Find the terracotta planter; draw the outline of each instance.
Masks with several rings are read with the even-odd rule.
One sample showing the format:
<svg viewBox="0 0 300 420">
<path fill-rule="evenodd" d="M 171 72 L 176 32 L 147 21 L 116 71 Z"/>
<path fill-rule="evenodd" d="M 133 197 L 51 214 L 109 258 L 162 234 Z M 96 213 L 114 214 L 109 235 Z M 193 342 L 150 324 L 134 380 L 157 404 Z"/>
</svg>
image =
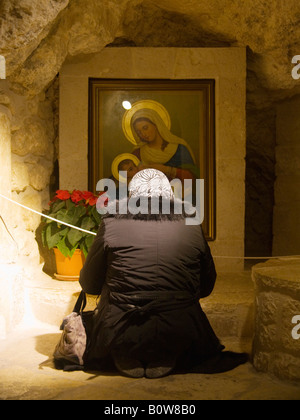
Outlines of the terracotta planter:
<svg viewBox="0 0 300 420">
<path fill-rule="evenodd" d="M 79 279 L 80 270 L 82 269 L 85 259 L 85 258 L 81 250 L 77 249 L 71 258 L 70 257 L 66 257 L 56 248 L 54 248 L 55 257 L 56 263 L 57 273 L 55 273 L 55 277 L 60 280 L 64 280 L 75 281 Z"/>
</svg>

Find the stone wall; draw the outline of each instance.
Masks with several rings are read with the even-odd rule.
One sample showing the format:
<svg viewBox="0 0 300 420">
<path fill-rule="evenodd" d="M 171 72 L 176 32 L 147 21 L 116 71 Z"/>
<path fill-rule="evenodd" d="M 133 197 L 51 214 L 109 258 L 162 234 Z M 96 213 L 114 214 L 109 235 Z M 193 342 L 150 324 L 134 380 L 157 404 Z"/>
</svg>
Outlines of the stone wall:
<svg viewBox="0 0 300 420">
<path fill-rule="evenodd" d="M 298 96 L 277 106 L 277 133 L 276 156 L 276 179 L 275 186 L 274 229 L 273 255 L 300 255 L 300 226 L 299 222 L 300 208 L 300 124 L 299 116 L 300 112 L 300 97 Z"/>
<path fill-rule="evenodd" d="M 17 313 L 14 309 L 18 302 L 16 301 L 22 293 L 22 284 L 20 274 L 21 270 L 13 264 L 16 260 L 18 256 L 18 246 L 10 235 L 12 224 L 11 215 L 12 213 L 9 202 L 0 197 L 0 245 L 1 249 L 0 256 L 0 288 L 1 292 L 0 297 L 0 339 L 5 338 L 8 330 L 12 328 L 14 324 L 18 323 L 22 317 L 22 312 L 23 306 L 21 297 L 18 307 Z M 1 164 L 0 179 L 0 193 L 7 197 L 11 198 L 11 122 L 12 116 L 9 108 L 10 104 L 9 98 L 1 88 L 5 84 L 2 80 L 0 87 L 0 160 Z"/>
<path fill-rule="evenodd" d="M 0 80 L 0 160 L 1 164 L 0 183 L 0 193 L 9 198 L 40 212 L 47 207 L 49 200 L 49 187 L 55 153 L 53 143 L 55 135 L 55 125 L 57 125 L 53 119 L 53 106 L 57 97 L 57 89 L 55 83 L 44 93 L 31 98 L 18 95 L 11 90 L 7 81 Z M 22 208 L 0 197 L 0 244 L 1 248 L 0 259 L 0 287 L 1 291 L 0 306 L 0 338 L 5 338 L 7 332 L 13 329 L 23 318 L 25 311 L 25 304 L 24 285 L 27 278 L 31 278 L 33 270 L 40 266 L 41 260 L 36 234 L 36 230 L 41 222 L 41 217 Z"/>
<path fill-rule="evenodd" d="M 42 93 L 32 98 L 28 98 L 9 92 L 10 102 L 10 108 L 12 116 L 11 123 L 11 183 L 12 199 L 40 212 L 47 207 L 49 200 L 49 189 L 50 177 L 53 170 L 54 150 L 53 144 L 55 135 L 54 129 L 52 104 L 55 96 L 52 86 L 46 93 Z M 35 232 L 41 221 L 40 216 L 10 203 L 10 214 L 12 234 L 18 244 L 20 255 L 30 256 L 39 262 L 39 254 L 37 242 L 35 238 Z"/>
<path fill-rule="evenodd" d="M 300 259 L 275 260 L 269 261 L 267 263 L 259 264 L 253 268 L 253 279 L 255 283 L 256 295 L 256 308 L 255 335 L 253 345 L 253 361 L 254 365 L 257 370 L 271 373 L 282 379 L 296 380 L 300 380 L 300 334 L 296 324 L 300 322 Z M 294 317 L 299 316 L 299 320 L 295 323 Z"/>
<path fill-rule="evenodd" d="M 9 107 L 9 98 L 0 88 L 0 160 L 1 164 L 0 181 L 0 193 L 10 198 L 11 196 L 11 120 L 12 116 Z M 15 261 L 16 246 L 9 233 L 9 230 L 11 226 L 11 211 L 9 202 L 4 200 L 1 197 L 0 202 L 0 243 L 1 247 L 0 259 L 0 263 L 9 263 Z"/>
<path fill-rule="evenodd" d="M 246 164 L 246 184 L 245 188 L 246 192 L 245 215 L 245 255 L 250 257 L 272 256 L 273 228 L 274 182 L 275 180 L 275 154 L 276 132 L 276 111 L 273 107 L 265 109 L 248 109 L 246 117 L 247 121 Z"/>
</svg>

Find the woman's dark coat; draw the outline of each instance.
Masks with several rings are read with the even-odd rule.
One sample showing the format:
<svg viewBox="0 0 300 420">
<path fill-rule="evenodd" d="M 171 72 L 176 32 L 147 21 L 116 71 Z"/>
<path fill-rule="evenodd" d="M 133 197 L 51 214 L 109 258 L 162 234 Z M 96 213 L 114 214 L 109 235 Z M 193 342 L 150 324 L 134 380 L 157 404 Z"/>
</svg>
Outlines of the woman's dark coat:
<svg viewBox="0 0 300 420">
<path fill-rule="evenodd" d="M 123 215 L 104 217 L 95 240 L 80 275 L 80 283 L 84 292 L 95 295 L 102 294 L 95 317 L 92 336 L 87 355 L 88 361 L 105 359 L 115 349 L 119 349 L 125 354 L 145 362 L 168 358 L 178 358 L 185 369 L 191 369 L 203 360 L 220 352 L 223 348 L 213 331 L 199 303 L 199 299 L 207 296 L 212 292 L 216 278 L 216 272 L 211 254 L 200 225 L 186 225 L 183 216 L 171 215 L 145 215 Z"/>
</svg>

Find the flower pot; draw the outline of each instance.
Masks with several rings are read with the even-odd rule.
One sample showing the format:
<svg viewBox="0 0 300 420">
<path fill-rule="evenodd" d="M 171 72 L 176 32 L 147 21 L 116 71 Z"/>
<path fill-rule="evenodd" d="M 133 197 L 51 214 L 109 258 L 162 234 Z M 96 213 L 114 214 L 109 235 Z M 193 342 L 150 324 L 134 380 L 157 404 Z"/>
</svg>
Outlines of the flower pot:
<svg viewBox="0 0 300 420">
<path fill-rule="evenodd" d="M 71 258 L 70 257 L 66 257 L 56 248 L 54 248 L 55 257 L 56 263 L 57 273 L 55 273 L 55 277 L 60 280 L 71 280 L 75 281 L 79 279 L 80 270 L 82 269 L 85 259 L 85 258 L 81 250 L 77 249 Z"/>
</svg>

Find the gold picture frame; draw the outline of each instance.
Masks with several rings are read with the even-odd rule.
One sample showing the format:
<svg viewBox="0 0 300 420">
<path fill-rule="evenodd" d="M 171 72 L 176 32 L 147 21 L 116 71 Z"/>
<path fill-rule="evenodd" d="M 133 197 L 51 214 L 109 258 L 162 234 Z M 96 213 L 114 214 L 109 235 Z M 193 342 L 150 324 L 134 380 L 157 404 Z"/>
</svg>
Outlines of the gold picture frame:
<svg viewBox="0 0 300 420">
<path fill-rule="evenodd" d="M 171 140 L 167 139 L 166 144 L 174 141 L 174 150 L 184 149 L 193 161 L 194 167 L 188 160 L 177 167 L 177 172 L 192 171 L 193 175 L 204 180 L 204 219 L 202 225 L 207 240 L 215 240 L 216 231 L 215 151 L 215 81 L 210 79 L 203 80 L 111 79 L 101 79 L 89 78 L 89 133 L 88 162 L 89 190 L 95 192 L 97 183 L 102 178 L 116 177 L 116 166 L 122 159 L 122 155 L 129 157 L 134 153 L 142 161 L 142 154 L 137 134 L 132 127 L 132 116 L 147 109 L 150 116 L 154 113 L 158 114 L 169 134 Z"/>
</svg>

